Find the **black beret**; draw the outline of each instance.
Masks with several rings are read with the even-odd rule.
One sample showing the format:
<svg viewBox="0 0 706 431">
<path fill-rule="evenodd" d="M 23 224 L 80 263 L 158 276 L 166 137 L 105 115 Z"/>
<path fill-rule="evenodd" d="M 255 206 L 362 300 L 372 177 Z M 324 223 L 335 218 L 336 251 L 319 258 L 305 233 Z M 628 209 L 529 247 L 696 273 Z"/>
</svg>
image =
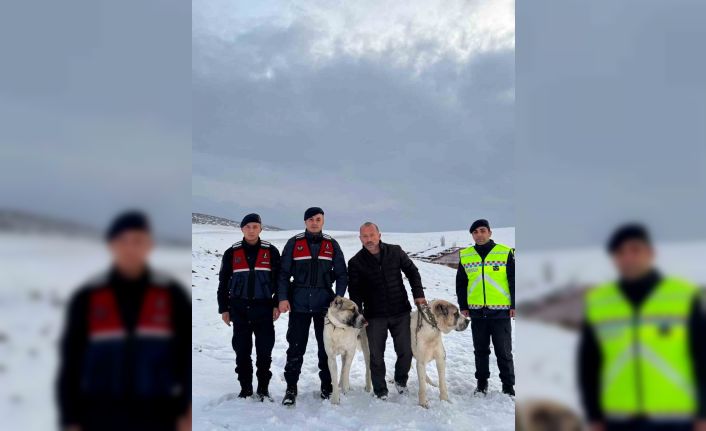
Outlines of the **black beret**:
<svg viewBox="0 0 706 431">
<path fill-rule="evenodd" d="M 304 220 L 305 220 L 318 214 L 320 214 L 324 215 L 324 211 L 319 207 L 310 207 L 305 211 L 304 216 Z"/>
<path fill-rule="evenodd" d="M 262 224 L 260 215 L 259 215 L 255 213 L 250 213 L 243 217 L 243 218 L 240 223 L 240 227 L 243 227 L 249 223 L 254 222 L 261 224 Z"/>
<path fill-rule="evenodd" d="M 622 244 L 629 240 L 640 240 L 651 246 L 651 239 L 648 230 L 644 225 L 637 223 L 628 223 L 617 228 L 610 237 L 607 243 L 607 250 L 610 254 L 615 253 Z"/>
<path fill-rule="evenodd" d="M 489 229 L 490 229 L 489 222 L 485 219 L 479 219 L 475 221 L 474 221 L 471 226 L 469 230 L 471 233 L 476 229 L 480 227 L 485 227 Z"/>
<path fill-rule="evenodd" d="M 120 214 L 114 218 L 106 232 L 106 240 L 111 241 L 124 232 L 130 230 L 139 230 L 149 232 L 151 231 L 149 219 L 144 213 L 136 210 L 130 210 L 132 211 L 127 211 Z"/>
</svg>

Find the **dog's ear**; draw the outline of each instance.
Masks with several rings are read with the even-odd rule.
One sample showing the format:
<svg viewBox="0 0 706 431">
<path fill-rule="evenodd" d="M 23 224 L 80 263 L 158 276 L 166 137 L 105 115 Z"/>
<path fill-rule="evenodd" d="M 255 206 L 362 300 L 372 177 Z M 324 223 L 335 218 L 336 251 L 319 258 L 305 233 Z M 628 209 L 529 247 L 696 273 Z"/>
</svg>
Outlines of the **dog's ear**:
<svg viewBox="0 0 706 431">
<path fill-rule="evenodd" d="M 434 304 L 434 308 L 435 314 L 438 314 L 443 316 L 447 316 L 448 314 L 448 310 L 446 306 L 441 302 L 437 302 L 439 303 Z"/>
<path fill-rule="evenodd" d="M 439 312 L 445 317 L 447 317 L 449 313 L 449 311 L 448 306 L 442 303 L 438 305 L 438 308 Z"/>
</svg>

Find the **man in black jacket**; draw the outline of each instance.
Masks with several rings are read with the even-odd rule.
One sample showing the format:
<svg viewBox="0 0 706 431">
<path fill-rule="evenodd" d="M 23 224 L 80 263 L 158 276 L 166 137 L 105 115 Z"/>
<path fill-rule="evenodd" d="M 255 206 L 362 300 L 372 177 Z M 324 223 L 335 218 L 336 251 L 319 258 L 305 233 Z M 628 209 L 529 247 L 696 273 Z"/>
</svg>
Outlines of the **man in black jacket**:
<svg viewBox="0 0 706 431">
<path fill-rule="evenodd" d="M 230 325 L 233 321 L 233 332 L 232 345 L 236 355 L 236 372 L 241 387 L 240 398 L 246 398 L 253 395 L 252 377 L 253 372 L 251 356 L 253 344 L 252 339 L 255 335 L 256 360 L 258 384 L 255 396 L 261 401 L 271 400 L 268 388 L 271 377 L 271 354 L 275 341 L 274 321 L 279 317 L 276 289 L 280 264 L 280 256 L 276 247 L 268 242 L 260 239 L 262 224 L 260 216 L 253 213 L 245 216 L 240 224 L 243 240 L 236 243 L 224 253 L 219 274 L 219 282 L 217 295 L 219 312 L 225 324 Z"/>
<path fill-rule="evenodd" d="M 401 274 L 406 274 L 410 284 L 414 301 L 417 305 L 426 303 L 419 271 L 405 252 L 397 245 L 383 243 L 378 226 L 371 222 L 365 222 L 360 229 L 360 239 L 363 247 L 349 262 L 349 286 L 350 298 L 359 306 L 368 322 L 367 335 L 370 349 L 371 377 L 374 393 L 378 398 L 387 399 L 388 391 L 385 375 L 384 353 L 388 330 L 392 336 L 397 359 L 395 366 L 395 386 L 399 393 L 407 393 L 406 385 L 412 360 L 410 318 L 411 307 Z"/>
<path fill-rule="evenodd" d="M 61 429 L 72 431 L 112 430 L 169 431 L 190 429 L 191 377 L 191 302 L 183 288 L 172 279 L 149 268 L 148 257 L 153 246 L 148 220 L 144 214 L 130 211 L 115 218 L 106 235 L 112 258 L 111 268 L 85 284 L 70 301 L 65 327 L 60 343 L 60 357 L 57 391 Z"/>
<path fill-rule="evenodd" d="M 287 334 L 288 350 L 284 374 L 287 385 L 283 405 L 294 406 L 296 402 L 297 386 L 309 335 L 309 329 L 313 319 L 318 348 L 318 364 L 321 383 L 321 399 L 328 399 L 332 391 L 332 381 L 328 366 L 328 361 L 323 339 L 324 319 L 330 303 L 336 295 L 344 297 L 348 281 L 344 256 L 336 240 L 322 232 L 324 223 L 324 211 L 318 207 L 313 207 L 306 210 L 304 216 L 306 231 L 289 239 L 283 250 L 278 288 L 279 310 L 282 314 L 290 311 Z M 332 283 L 336 281 L 336 294 L 332 290 Z"/>
<path fill-rule="evenodd" d="M 464 316 L 471 318 L 471 326 L 473 338 L 477 385 L 475 393 L 486 394 L 488 389 L 490 345 L 492 339 L 499 370 L 503 393 L 514 396 L 515 377 L 512 350 L 512 335 L 511 318 L 515 317 L 515 264 L 513 250 L 506 246 L 494 242 L 491 238 L 492 232 L 487 219 L 478 219 L 471 224 L 470 231 L 475 245 L 461 251 L 460 261 L 456 277 L 456 291 L 460 309 Z M 468 273 L 473 274 L 470 283 Z"/>
<path fill-rule="evenodd" d="M 622 415 L 617 419 L 604 409 L 605 402 L 602 384 L 603 371 L 608 367 L 615 368 L 618 364 L 607 363 L 595 326 L 585 317 L 579 343 L 578 356 L 578 378 L 582 402 L 586 417 L 593 431 L 620 431 L 624 430 L 657 431 L 706 431 L 706 355 L 706 294 L 696 292 L 688 306 L 687 329 L 690 361 L 693 365 L 696 407 L 693 417 L 680 418 L 676 413 L 668 417 L 655 417 L 649 406 L 643 405 L 644 413 L 637 415 Z M 608 250 L 619 273 L 619 278 L 616 284 L 622 298 L 628 302 L 633 310 L 643 310 L 645 302 L 654 301 L 656 293 L 670 277 L 663 276 L 654 266 L 654 254 L 647 230 L 642 225 L 629 224 L 616 229 L 608 243 Z M 670 336 L 682 332 L 676 329 L 676 320 L 670 324 L 666 317 L 660 326 L 657 340 L 668 342 Z M 626 385 L 619 389 L 625 392 L 621 396 L 627 399 L 637 391 L 637 397 L 646 398 L 645 388 Z M 660 359 L 659 373 L 666 370 L 671 379 L 676 374 L 670 369 L 673 365 Z M 618 337 L 617 319 L 613 319 L 613 337 Z M 646 332 L 651 319 L 643 317 Z M 672 297 L 672 304 L 679 304 L 679 297 Z M 647 367 L 656 358 L 650 357 L 645 362 Z M 611 304 L 603 299 L 606 307 Z M 630 361 L 622 360 L 623 364 Z"/>
</svg>

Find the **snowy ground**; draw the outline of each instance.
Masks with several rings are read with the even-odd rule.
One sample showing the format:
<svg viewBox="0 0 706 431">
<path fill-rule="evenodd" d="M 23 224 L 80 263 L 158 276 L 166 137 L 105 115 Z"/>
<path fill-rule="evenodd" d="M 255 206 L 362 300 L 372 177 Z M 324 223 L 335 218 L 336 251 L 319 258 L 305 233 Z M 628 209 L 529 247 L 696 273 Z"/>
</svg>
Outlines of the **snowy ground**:
<svg viewBox="0 0 706 431">
<path fill-rule="evenodd" d="M 10 430 L 47 430 L 56 429 L 56 416 L 54 398 L 54 384 L 57 362 L 57 341 L 63 327 L 64 307 L 73 290 L 84 281 L 104 268 L 108 262 L 104 244 L 94 241 L 51 236 L 0 234 L 0 272 L 2 276 L 0 287 L 0 415 L 2 422 L 0 428 Z M 185 249 L 161 249 L 156 251 L 153 260 L 154 266 L 176 276 L 185 286 L 189 286 L 189 251 Z"/>
<path fill-rule="evenodd" d="M 444 338 L 447 354 L 447 374 L 451 403 L 439 402 L 437 388 L 430 388 L 431 409 L 426 410 L 416 405 L 417 380 L 415 371 L 410 373 L 410 396 L 391 395 L 387 402 L 379 401 L 364 391 L 364 363 L 360 352 L 356 355 L 351 372 L 351 392 L 343 396 L 339 406 L 335 406 L 314 396 L 319 387 L 316 359 L 316 344 L 312 329 L 299 384 L 299 396 L 296 409 L 287 409 L 280 404 L 286 386 L 283 376 L 287 344 L 285 338 L 288 315 L 283 315 L 276 323 L 276 342 L 273 353 L 271 392 L 275 400 L 274 404 L 237 399 L 239 387 L 234 374 L 234 355 L 230 343 L 232 330 L 223 323 L 217 313 L 216 293 L 220 254 L 233 243 L 242 238 L 240 231 L 232 228 L 194 225 L 192 232 L 192 258 L 194 273 L 192 279 L 193 321 L 193 365 L 194 429 L 204 431 L 232 429 L 243 430 L 275 429 L 283 426 L 290 430 L 444 430 L 459 426 L 476 430 L 514 430 L 514 401 L 501 393 L 497 367 L 491 357 L 491 371 L 490 394 L 483 398 L 471 395 L 475 386 L 472 338 L 470 328 L 464 332 L 453 332 Z M 437 244 L 443 234 L 447 246 L 465 246 L 471 241 L 468 231 L 432 233 L 383 233 L 383 241 L 399 244 L 408 252 L 423 250 Z M 427 299 L 442 298 L 455 302 L 455 269 L 418 261 Z M 361 248 L 356 232 L 326 231 L 339 241 L 347 261 Z M 262 238 L 273 242 L 281 251 L 287 239 L 298 231 L 263 232 Z M 494 240 L 514 247 L 514 228 L 494 229 Z M 392 342 L 388 339 L 385 358 L 390 379 L 395 357 Z M 427 371 L 436 381 L 436 369 L 432 364 Z"/>
</svg>

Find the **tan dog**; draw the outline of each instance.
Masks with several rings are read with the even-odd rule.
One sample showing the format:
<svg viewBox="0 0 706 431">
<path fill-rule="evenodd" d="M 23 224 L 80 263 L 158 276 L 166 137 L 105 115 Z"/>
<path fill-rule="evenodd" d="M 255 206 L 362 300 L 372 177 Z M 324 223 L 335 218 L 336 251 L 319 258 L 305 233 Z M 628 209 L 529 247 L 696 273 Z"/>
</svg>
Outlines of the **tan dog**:
<svg viewBox="0 0 706 431">
<path fill-rule="evenodd" d="M 368 342 L 366 332 L 363 328 L 367 323 L 354 302 L 346 298 L 336 296 L 330 305 L 325 319 L 324 334 L 324 345 L 328 360 L 329 371 L 334 382 L 331 403 L 340 404 L 340 389 L 345 393 L 350 389 L 349 380 L 350 369 L 357 348 L 359 347 L 363 352 L 366 368 L 366 391 L 371 391 L 372 387 L 370 371 L 370 358 Z M 337 356 L 342 355 L 342 366 L 340 380 L 337 385 L 338 375 Z"/>
<path fill-rule="evenodd" d="M 426 394 L 426 383 L 433 384 L 426 374 L 426 365 L 433 360 L 436 364 L 439 378 L 440 399 L 448 402 L 448 392 L 445 375 L 445 362 L 446 356 L 441 334 L 447 334 L 453 330 L 460 331 L 466 330 L 470 321 L 460 314 L 458 307 L 447 301 L 438 299 L 430 302 L 428 306 L 423 306 L 418 310 L 412 312 L 411 319 L 411 326 L 412 350 L 416 363 L 419 385 L 419 404 L 426 409 L 429 405 Z"/>
</svg>

